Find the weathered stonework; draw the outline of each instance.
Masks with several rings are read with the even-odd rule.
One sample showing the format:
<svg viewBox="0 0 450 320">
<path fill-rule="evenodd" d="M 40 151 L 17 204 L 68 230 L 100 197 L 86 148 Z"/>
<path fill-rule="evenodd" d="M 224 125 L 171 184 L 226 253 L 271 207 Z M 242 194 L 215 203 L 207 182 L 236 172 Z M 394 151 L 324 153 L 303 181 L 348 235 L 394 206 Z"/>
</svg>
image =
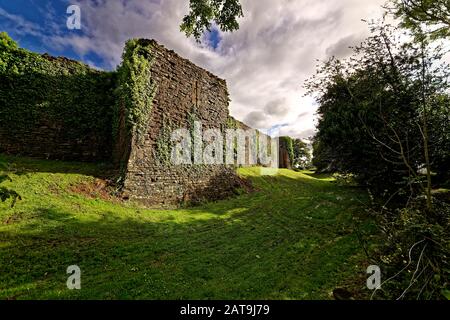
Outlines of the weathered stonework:
<svg viewBox="0 0 450 320">
<path fill-rule="evenodd" d="M 219 78 L 153 41 L 147 40 L 139 40 L 141 45 L 150 46 L 154 61 L 151 68 L 151 78 L 157 85 L 157 92 L 152 105 L 152 110 L 149 120 L 149 129 L 142 142 L 132 136 L 129 147 L 129 155 L 126 161 L 126 168 L 123 192 L 131 198 L 137 199 L 149 205 L 171 205 L 183 202 L 194 202 L 206 199 L 220 199 L 230 195 L 240 183 L 232 167 L 224 165 L 184 165 L 176 166 L 169 163 L 161 163 L 158 151 L 158 140 L 162 136 L 165 126 L 172 130 L 181 128 L 192 129 L 192 119 L 202 122 L 203 130 L 212 129 L 218 129 L 225 130 L 229 116 L 229 97 L 225 81 Z M 122 124 L 122 129 L 120 142 L 126 134 Z"/>
<path fill-rule="evenodd" d="M 234 166 L 222 164 L 210 165 L 173 165 L 162 156 L 161 142 L 168 132 L 182 128 L 192 131 L 193 121 L 201 121 L 203 131 L 209 129 L 219 129 L 224 133 L 231 123 L 234 129 L 250 130 L 248 126 L 231 118 L 229 114 L 229 95 L 225 81 L 151 40 L 132 40 L 126 47 L 125 58 L 127 69 L 121 69 L 116 73 L 99 72 L 77 62 L 66 59 L 32 54 L 44 66 L 39 73 L 32 68 L 25 70 L 21 78 L 17 79 L 6 73 L 1 75 L 6 80 L 2 83 L 5 88 L 14 87 L 16 91 L 3 90 L 0 95 L 0 123 L 8 124 L 8 128 L 0 127 L 0 152 L 44 158 L 84 161 L 112 161 L 120 173 L 123 196 L 151 206 L 172 206 L 184 203 L 221 199 L 235 193 L 237 188 L 246 186 L 236 174 Z M 28 79 L 41 77 L 48 89 L 36 96 L 34 87 L 27 86 Z M 22 121 L 20 126 L 6 119 L 16 107 L 20 105 L 22 112 L 12 115 Z M 130 120 L 130 114 L 138 117 L 144 132 L 136 131 Z M 51 74 L 44 74 L 47 65 L 54 69 Z M 76 101 L 84 101 L 81 107 L 73 108 Z M 268 139 L 263 134 L 259 133 L 261 138 Z M 151 90 L 155 84 L 156 94 Z M 76 121 L 85 125 L 77 126 Z M 138 92 L 138 97 L 132 95 Z M 134 86 L 134 90 L 127 90 Z"/>
<path fill-rule="evenodd" d="M 17 155 L 56 160 L 89 162 L 108 161 L 111 156 L 111 136 L 95 130 L 87 132 L 86 136 L 75 139 L 66 135 L 66 126 L 60 122 L 49 121 L 45 118 L 41 118 L 26 130 L 22 130 L 11 133 L 11 131 L 0 128 L 0 152 L 7 154 Z"/>
<path fill-rule="evenodd" d="M 94 162 L 99 161 L 109 161 L 111 157 L 112 146 L 111 123 L 111 106 L 115 103 L 112 94 L 115 79 L 110 74 L 92 69 L 82 63 L 61 57 L 57 58 L 46 55 L 18 52 L 16 65 L 9 65 L 9 69 L 16 69 L 16 71 L 6 70 L 0 72 L 0 152 L 10 154 L 57 160 Z M 17 72 L 18 66 L 22 68 Z"/>
<path fill-rule="evenodd" d="M 282 139 L 280 142 L 279 147 L 279 168 L 286 169 L 292 169 L 292 166 L 289 154 L 287 143 L 286 141 Z"/>
</svg>

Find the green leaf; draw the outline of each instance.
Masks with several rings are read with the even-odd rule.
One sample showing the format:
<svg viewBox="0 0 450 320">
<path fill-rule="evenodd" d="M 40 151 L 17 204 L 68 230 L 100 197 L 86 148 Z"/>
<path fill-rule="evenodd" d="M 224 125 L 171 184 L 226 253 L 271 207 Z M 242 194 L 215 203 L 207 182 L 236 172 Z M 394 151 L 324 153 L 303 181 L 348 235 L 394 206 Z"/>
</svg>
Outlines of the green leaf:
<svg viewBox="0 0 450 320">
<path fill-rule="evenodd" d="M 450 300 L 450 290 L 443 290 L 442 293 L 443 296 L 448 300 Z"/>
</svg>

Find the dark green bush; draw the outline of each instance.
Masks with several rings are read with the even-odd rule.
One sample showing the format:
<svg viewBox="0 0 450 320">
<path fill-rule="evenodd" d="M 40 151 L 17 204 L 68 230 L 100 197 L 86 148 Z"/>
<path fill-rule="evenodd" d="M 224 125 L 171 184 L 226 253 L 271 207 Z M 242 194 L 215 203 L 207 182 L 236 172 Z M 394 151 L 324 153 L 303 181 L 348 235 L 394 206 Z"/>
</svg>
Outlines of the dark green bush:
<svg viewBox="0 0 450 320">
<path fill-rule="evenodd" d="M 427 300 L 445 299 L 446 294 L 450 289 L 450 204 L 443 202 L 435 201 L 433 211 L 428 212 L 423 197 L 412 202 L 408 208 L 399 209 L 393 212 L 384 211 L 383 215 L 378 216 L 379 224 L 384 231 L 387 240 L 379 259 L 384 265 L 382 269 L 388 277 L 382 287 L 382 292 L 378 292 L 376 296 L 390 299 Z"/>
</svg>

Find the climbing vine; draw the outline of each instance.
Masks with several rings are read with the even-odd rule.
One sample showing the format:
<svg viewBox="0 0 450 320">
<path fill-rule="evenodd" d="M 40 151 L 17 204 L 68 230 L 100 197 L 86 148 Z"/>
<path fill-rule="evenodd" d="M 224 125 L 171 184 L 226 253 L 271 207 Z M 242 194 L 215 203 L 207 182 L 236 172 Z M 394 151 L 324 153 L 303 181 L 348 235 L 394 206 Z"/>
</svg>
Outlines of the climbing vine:
<svg viewBox="0 0 450 320">
<path fill-rule="evenodd" d="M 118 85 L 116 93 L 118 97 L 114 110 L 113 136 L 117 138 L 119 127 L 119 122 L 120 108 L 124 106 L 126 121 L 127 133 L 136 138 L 138 142 L 142 142 L 144 136 L 148 130 L 150 116 L 152 109 L 153 101 L 157 91 L 157 87 L 156 82 L 151 79 L 151 69 L 154 59 L 150 45 L 142 40 L 132 39 L 127 42 L 123 56 L 123 60 L 121 65 L 118 69 Z"/>
<path fill-rule="evenodd" d="M 201 122 L 201 119 L 199 115 L 198 109 L 196 104 L 193 104 L 189 113 L 188 111 L 187 118 L 189 126 L 189 130 L 191 141 L 191 160 L 194 165 L 193 170 L 201 170 L 205 166 L 203 163 L 203 148 L 202 141 L 203 137 L 202 136 L 202 132 L 196 132 L 195 127 L 195 122 Z M 196 146 L 199 141 L 201 144 L 201 150 L 197 150 L 200 154 L 200 159 L 196 159 Z"/>
<path fill-rule="evenodd" d="M 238 129 L 238 125 L 236 120 L 232 117 L 230 115 L 227 119 L 226 128 L 229 129 Z"/>
<path fill-rule="evenodd" d="M 163 116 L 163 124 L 159 135 L 156 141 L 156 154 L 155 158 L 161 164 L 166 165 L 170 165 L 171 161 L 171 153 L 173 146 L 171 139 L 171 135 L 173 127 L 171 120 Z"/>
<path fill-rule="evenodd" d="M 292 138 L 285 136 L 279 138 L 280 144 L 280 148 L 286 148 L 287 151 L 289 156 L 290 163 L 293 164 L 294 162 L 294 151 L 293 142 Z"/>
<path fill-rule="evenodd" d="M 33 127 L 44 123 L 51 123 L 54 128 L 59 128 L 61 137 L 67 140 L 82 140 L 95 136 L 102 145 L 110 140 L 111 132 L 111 120 L 113 100 L 112 95 L 115 77 L 113 73 L 95 70 L 84 64 L 64 58 L 57 58 L 46 55 L 37 54 L 21 48 L 3 31 L 0 35 L 0 128 L 19 139 Z"/>
</svg>

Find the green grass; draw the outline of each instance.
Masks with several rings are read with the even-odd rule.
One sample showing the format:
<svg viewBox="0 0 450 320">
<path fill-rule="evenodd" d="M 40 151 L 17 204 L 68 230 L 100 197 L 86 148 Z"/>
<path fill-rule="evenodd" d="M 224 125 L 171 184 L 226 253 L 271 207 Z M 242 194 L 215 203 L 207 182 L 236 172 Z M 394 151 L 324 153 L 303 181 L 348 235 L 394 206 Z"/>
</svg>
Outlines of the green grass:
<svg viewBox="0 0 450 320">
<path fill-rule="evenodd" d="M 334 288 L 347 285 L 364 290 L 366 259 L 356 232 L 371 232 L 371 223 L 365 219 L 362 204 L 366 199 L 364 193 L 353 188 L 339 187 L 326 177 L 314 178 L 310 172 L 306 174 L 283 170 L 276 176 L 260 176 L 258 168 L 239 169 L 239 174 L 252 180 L 258 191 L 227 200 L 202 205 L 198 207 L 173 210 L 152 210 L 144 209 L 135 204 L 95 199 L 69 191 L 71 186 L 92 181 L 105 167 L 96 165 L 43 161 L 0 156 L 0 160 L 11 163 L 18 174 L 10 174 L 13 181 L 4 184 L 20 193 L 23 199 L 12 209 L 7 202 L 0 205 L 0 299 L 331 299 L 330 293 Z M 66 268 L 74 264 L 82 268 L 81 290 L 68 290 Z"/>
</svg>

